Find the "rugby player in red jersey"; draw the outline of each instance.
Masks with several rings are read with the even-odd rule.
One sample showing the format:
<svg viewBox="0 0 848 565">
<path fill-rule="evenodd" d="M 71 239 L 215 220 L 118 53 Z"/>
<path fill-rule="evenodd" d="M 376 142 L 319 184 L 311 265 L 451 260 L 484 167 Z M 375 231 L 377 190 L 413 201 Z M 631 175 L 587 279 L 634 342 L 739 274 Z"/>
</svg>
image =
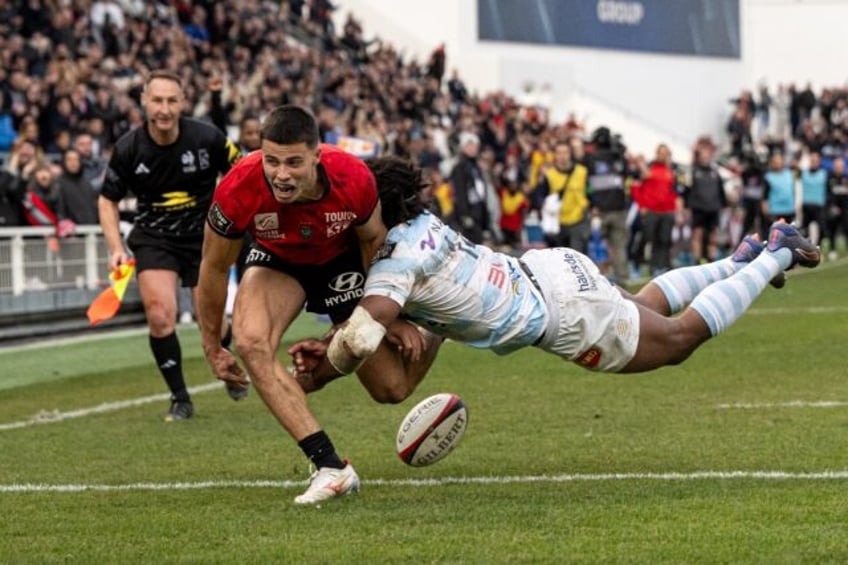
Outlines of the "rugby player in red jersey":
<svg viewBox="0 0 848 565">
<path fill-rule="evenodd" d="M 336 454 L 334 446 L 307 406 L 305 393 L 279 360 L 277 351 L 284 333 L 306 304 L 308 311 L 327 314 L 335 324 L 347 320 L 362 295 L 366 267 L 383 242 L 385 233 L 375 181 L 368 167 L 356 157 L 329 145 L 321 145 L 315 116 L 299 106 L 286 105 L 276 108 L 264 120 L 261 130 L 261 150 L 244 157 L 220 182 L 208 214 L 200 270 L 198 310 L 204 353 L 216 376 L 230 383 L 241 382 L 247 387 L 247 378 L 230 351 L 220 346 L 220 326 L 226 297 L 228 269 L 240 252 L 244 233 L 253 235 L 233 311 L 233 332 L 235 347 L 263 401 L 317 468 L 307 492 L 295 498 L 296 503 L 310 504 L 359 490 L 359 478 L 351 465 Z M 377 378 L 369 378 L 366 366 L 359 373 L 365 386 L 377 400 L 390 401 L 394 393 Z M 409 384 L 413 387 L 424 374 L 436 351 L 434 346 Z M 423 337 L 413 328 L 400 340 L 418 352 L 422 343 L 406 343 Z M 382 345 L 380 355 L 401 359 L 396 350 Z"/>
</svg>

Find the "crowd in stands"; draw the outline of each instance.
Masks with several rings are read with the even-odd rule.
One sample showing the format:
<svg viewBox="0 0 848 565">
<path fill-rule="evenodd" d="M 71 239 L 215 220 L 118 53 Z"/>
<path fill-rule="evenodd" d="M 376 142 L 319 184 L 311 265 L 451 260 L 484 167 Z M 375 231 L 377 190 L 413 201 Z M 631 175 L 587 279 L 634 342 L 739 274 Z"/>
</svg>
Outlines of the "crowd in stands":
<svg viewBox="0 0 848 565">
<path fill-rule="evenodd" d="M 363 155 L 394 154 L 412 159 L 429 170 L 435 207 L 471 240 L 516 249 L 529 246 L 570 245 L 588 253 L 621 282 L 690 261 L 706 260 L 732 249 L 744 230 L 765 230 L 767 220 L 784 210 L 767 206 L 783 186 L 783 169 L 804 186 L 804 222 L 815 219 L 823 231 L 848 224 L 846 204 L 831 194 L 839 160 L 846 150 L 848 115 L 845 90 L 825 89 L 818 97 L 809 89 L 782 88 L 773 96 L 763 87 L 756 98 L 747 92 L 738 97 L 728 128 L 728 158 L 706 137 L 693 144 L 693 155 L 672 155 L 666 146 L 659 147 L 653 160 L 629 152 L 623 140 L 604 127 L 589 131 L 575 118 L 552 124 L 546 106 L 523 104 L 503 92 L 478 94 L 468 87 L 456 70 L 448 72 L 445 46 L 436 46 L 426 61 L 411 59 L 377 37 L 366 39 L 361 23 L 350 13 L 337 30 L 331 0 L 238 0 L 102 1 L 0 0 L 0 153 L 8 153 L 0 178 L 0 226 L 55 225 L 61 235 L 73 233 L 74 224 L 97 224 L 96 199 L 112 146 L 121 135 L 145 122 L 138 102 L 145 75 L 160 67 L 178 72 L 186 88 L 185 114 L 213 122 L 238 140 L 245 152 L 258 146 L 258 123 L 271 108 L 291 102 L 314 109 L 324 141 L 343 145 Z M 731 191 L 726 181 L 728 172 L 744 181 Z M 824 169 L 825 193 L 817 192 L 822 179 L 815 166 Z"/>
</svg>

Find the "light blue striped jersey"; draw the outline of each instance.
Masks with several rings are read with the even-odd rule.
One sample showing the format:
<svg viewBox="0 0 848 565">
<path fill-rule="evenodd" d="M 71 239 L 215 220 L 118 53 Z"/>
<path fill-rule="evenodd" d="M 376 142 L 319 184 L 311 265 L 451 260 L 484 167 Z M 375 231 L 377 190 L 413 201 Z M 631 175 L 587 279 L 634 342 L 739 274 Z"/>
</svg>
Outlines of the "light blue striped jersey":
<svg viewBox="0 0 848 565">
<path fill-rule="evenodd" d="M 532 344 L 543 334 L 549 317 L 542 297 L 523 272 L 517 258 L 492 251 L 486 247 L 473 244 L 430 213 L 424 213 L 409 222 L 395 226 L 388 233 L 386 243 L 369 271 L 364 294 L 388 297 L 402 306 L 403 316 L 436 334 L 480 348 L 489 348 L 501 355 Z"/>
</svg>

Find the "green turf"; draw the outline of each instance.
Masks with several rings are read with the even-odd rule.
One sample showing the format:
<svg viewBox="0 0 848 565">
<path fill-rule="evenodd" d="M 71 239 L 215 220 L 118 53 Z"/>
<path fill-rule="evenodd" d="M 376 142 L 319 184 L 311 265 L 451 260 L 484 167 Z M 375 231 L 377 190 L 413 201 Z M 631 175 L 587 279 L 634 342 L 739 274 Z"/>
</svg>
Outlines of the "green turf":
<svg viewBox="0 0 848 565">
<path fill-rule="evenodd" d="M 839 262 L 808 273 L 792 273 L 784 290 L 768 289 L 739 324 L 698 350 L 686 364 L 641 375 L 597 375 L 531 349 L 504 358 L 447 343 L 430 375 L 408 401 L 392 407 L 374 404 L 353 378 L 343 379 L 311 397 L 310 404 L 342 453 L 353 460 L 365 483 L 360 494 L 314 508 L 295 507 L 290 501 L 303 487 L 255 486 L 95 492 L 0 492 L 0 563 L 577 563 L 842 563 L 848 561 L 847 480 L 735 478 L 589 480 L 593 475 L 714 471 L 780 471 L 797 474 L 847 470 L 848 407 L 725 409 L 723 404 L 801 401 L 848 401 L 848 377 L 843 356 L 848 328 L 848 263 Z M 167 404 L 160 402 L 59 422 L 0 431 L 0 485 L 111 485 L 197 483 L 204 481 L 303 481 L 308 473 L 305 460 L 253 393 L 245 402 L 232 403 L 221 389 L 195 395 L 196 419 L 166 426 L 157 419 Z M 65 412 L 164 392 L 147 350 L 145 334 L 0 353 L 0 424 L 27 420 L 42 410 Z M 442 390 L 459 393 L 470 407 L 470 427 L 458 450 L 432 468 L 412 469 L 394 455 L 394 434 L 401 417 L 419 399 Z M 392 480 L 448 477 L 539 477 L 545 475 L 575 475 L 571 481 L 402 486 Z M 190 385 L 212 382 L 193 329 L 181 330 Z M 321 326 L 301 320 L 299 334 L 320 333 Z"/>
</svg>

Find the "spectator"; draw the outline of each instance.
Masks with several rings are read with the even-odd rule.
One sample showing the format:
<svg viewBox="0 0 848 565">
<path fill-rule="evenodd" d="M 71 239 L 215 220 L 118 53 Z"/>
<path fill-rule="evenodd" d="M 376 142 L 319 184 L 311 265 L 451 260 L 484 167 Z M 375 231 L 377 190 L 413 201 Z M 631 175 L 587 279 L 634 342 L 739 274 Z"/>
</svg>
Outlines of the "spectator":
<svg viewBox="0 0 848 565">
<path fill-rule="evenodd" d="M 796 213 L 795 192 L 795 177 L 790 169 L 784 165 L 784 158 L 782 154 L 776 153 L 771 156 L 769 163 L 769 169 L 765 176 L 766 184 L 763 203 L 763 211 L 769 224 L 781 218 L 785 219 L 788 223 L 794 221 Z"/>
<path fill-rule="evenodd" d="M 744 215 L 742 234 L 758 233 L 763 240 L 767 234 L 768 224 L 764 215 L 762 203 L 766 190 L 765 168 L 761 162 L 759 156 L 752 152 L 745 154 L 742 164 L 741 181 L 742 185 L 741 194 L 741 205 Z"/>
<path fill-rule="evenodd" d="M 27 185 L 27 189 L 23 199 L 23 214 L 27 224 L 34 226 L 58 226 L 58 218 L 56 213 L 59 196 L 58 187 L 50 164 L 44 161 L 40 161 L 35 165 L 32 176 Z"/>
<path fill-rule="evenodd" d="M 694 258 L 697 262 L 709 262 L 715 258 L 716 250 L 711 249 L 717 233 L 721 211 L 727 204 L 723 180 L 714 159 L 715 148 L 710 140 L 702 140 L 696 147 L 692 168 L 690 185 L 685 189 L 685 204 L 691 215 L 692 235 L 692 246 Z"/>
<path fill-rule="evenodd" d="M 623 286 L 627 284 L 630 274 L 628 265 L 627 246 L 628 241 L 627 224 L 627 213 L 629 205 L 625 182 L 629 175 L 625 159 L 625 148 L 618 138 L 613 137 L 608 127 L 600 127 L 593 132 L 592 139 L 593 150 L 587 161 L 589 174 L 590 199 L 594 216 L 600 217 L 602 234 L 607 239 L 613 267 L 613 272 L 616 284 Z"/>
<path fill-rule="evenodd" d="M 672 159 L 671 151 L 667 145 L 661 143 L 656 150 L 655 159 L 648 165 L 638 186 L 638 198 L 634 189 L 634 199 L 638 200 L 642 217 L 642 228 L 645 244 L 650 246 L 650 268 L 652 276 L 657 276 L 672 268 L 671 257 L 672 232 L 676 220 L 682 211 L 683 204 L 678 192 L 677 174 Z"/>
<path fill-rule="evenodd" d="M 59 219 L 67 219 L 78 225 L 95 225 L 99 224 L 97 206 L 97 193 L 84 175 L 81 154 L 73 148 L 63 154 L 62 166 L 63 172 L 57 181 L 58 197 L 56 212 Z"/>
<path fill-rule="evenodd" d="M 18 135 L 14 125 L 14 121 L 11 109 L 11 104 L 4 90 L 0 87 L 0 152 L 8 152 L 11 148 Z"/>
<path fill-rule="evenodd" d="M 541 198 L 545 198 L 550 194 L 557 194 L 560 203 L 558 216 L 559 230 L 553 247 L 569 247 L 583 253 L 587 252 L 591 229 L 589 219 L 588 172 L 585 166 L 572 160 L 571 148 L 567 140 L 560 140 L 554 146 L 554 165 L 546 169 L 536 190 Z"/>
<path fill-rule="evenodd" d="M 830 243 L 828 255 L 828 260 L 834 260 L 838 258 L 837 247 L 837 236 L 840 232 L 848 243 L 848 178 L 845 171 L 845 158 L 839 157 L 833 160 L 833 168 L 828 177 L 827 222 L 827 235 Z"/>
<path fill-rule="evenodd" d="M 486 239 L 491 237 L 491 220 L 487 205 L 487 188 L 483 173 L 478 161 L 480 146 L 480 140 L 476 134 L 465 132 L 460 135 L 460 155 L 451 172 L 450 179 L 454 196 L 455 215 L 455 221 L 461 233 L 474 243 L 481 243 Z"/>
<path fill-rule="evenodd" d="M 802 227 L 807 231 L 810 240 L 814 245 L 818 244 L 825 226 L 824 215 L 828 189 L 828 174 L 821 166 L 821 155 L 813 150 L 809 155 L 809 164 L 808 168 L 801 170 L 799 175 L 801 187 L 801 215 Z"/>
<path fill-rule="evenodd" d="M 259 118 L 249 115 L 242 118 L 239 124 L 239 130 L 238 143 L 241 151 L 244 155 L 261 147 L 261 141 L 260 128 L 261 124 Z"/>
<path fill-rule="evenodd" d="M 0 227 L 11 227 L 25 225 L 22 209 L 23 198 L 26 191 L 26 183 L 18 176 L 6 170 L 0 170 Z"/>
<path fill-rule="evenodd" d="M 84 133 L 76 136 L 73 143 L 73 148 L 79 155 L 81 161 L 82 173 L 84 180 L 88 182 L 95 193 L 99 193 L 104 180 L 106 168 L 106 162 L 95 153 L 93 137 L 90 134 Z"/>
<path fill-rule="evenodd" d="M 527 185 L 514 169 L 501 176 L 501 185 L 499 189 L 500 205 L 500 227 L 503 245 L 508 253 L 517 253 L 521 248 L 524 217 L 530 205 L 524 190 Z"/>
<path fill-rule="evenodd" d="M 427 76 L 437 80 L 440 86 L 445 72 L 446 62 L 446 55 L 444 43 L 438 45 L 436 49 L 431 54 L 427 64 Z"/>
</svg>

